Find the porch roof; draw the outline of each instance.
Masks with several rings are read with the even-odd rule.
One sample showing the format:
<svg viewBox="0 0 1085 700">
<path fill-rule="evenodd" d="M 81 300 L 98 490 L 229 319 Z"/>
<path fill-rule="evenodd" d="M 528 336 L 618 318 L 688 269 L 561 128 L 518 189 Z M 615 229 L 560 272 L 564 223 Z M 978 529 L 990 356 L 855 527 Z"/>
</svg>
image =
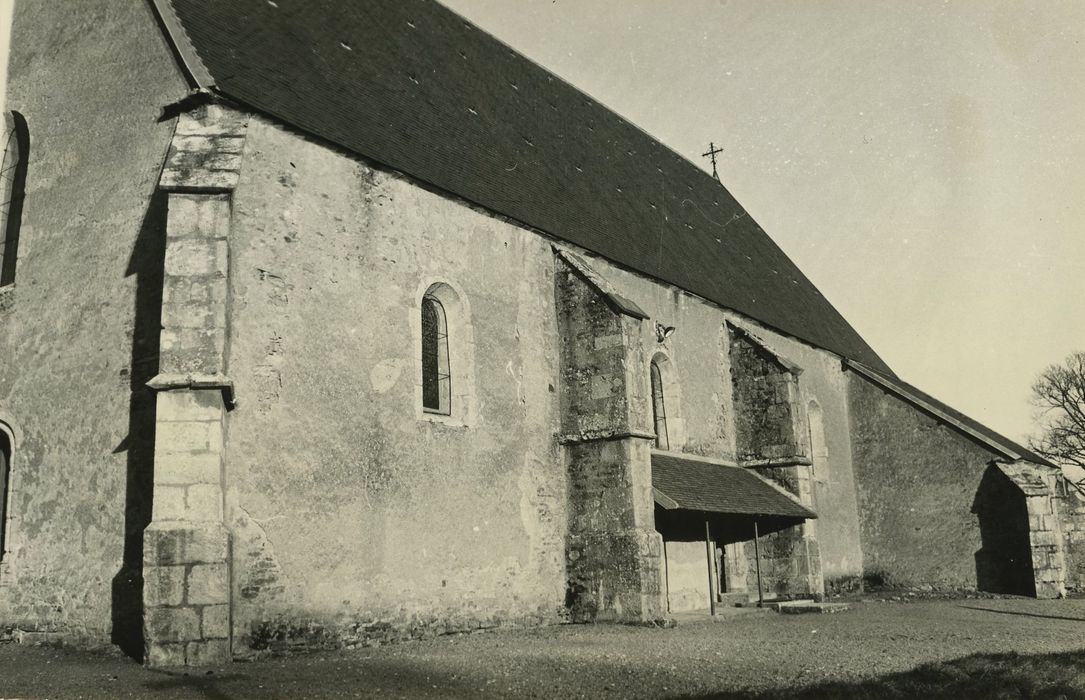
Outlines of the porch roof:
<svg viewBox="0 0 1085 700">
<path fill-rule="evenodd" d="M 805 519 L 817 518 L 815 513 L 801 504 L 796 497 L 762 477 L 753 470 L 706 459 L 680 456 L 670 453 L 652 452 L 652 484 L 656 503 L 665 510 L 688 510 L 715 513 L 764 516 L 780 516 Z"/>
</svg>

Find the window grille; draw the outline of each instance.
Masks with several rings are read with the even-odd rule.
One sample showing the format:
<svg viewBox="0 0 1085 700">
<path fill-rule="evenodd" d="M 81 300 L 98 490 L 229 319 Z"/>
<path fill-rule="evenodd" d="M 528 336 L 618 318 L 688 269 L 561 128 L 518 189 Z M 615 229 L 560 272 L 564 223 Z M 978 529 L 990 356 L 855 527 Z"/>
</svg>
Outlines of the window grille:
<svg viewBox="0 0 1085 700">
<path fill-rule="evenodd" d="M 5 535 L 7 522 L 7 512 L 6 508 L 8 500 L 10 485 L 10 467 L 12 452 L 12 447 L 5 431 L 0 428 L 0 561 L 3 560 L 6 549 Z"/>
<path fill-rule="evenodd" d="M 421 311 L 422 331 L 422 387 L 423 409 L 428 412 L 446 415 L 451 415 L 451 377 L 448 344 L 447 320 L 443 304 L 435 297 L 427 295 L 423 298 Z"/>
<path fill-rule="evenodd" d="M 0 287 L 13 284 L 15 280 L 15 269 L 26 174 L 29 138 L 26 122 L 18 112 L 11 112 L 6 115 L 6 135 L 2 162 L 0 162 Z"/>
<path fill-rule="evenodd" d="M 653 361 L 650 366 L 652 404 L 656 438 L 656 448 L 665 450 L 669 449 L 669 441 L 661 372 L 658 363 Z"/>
</svg>

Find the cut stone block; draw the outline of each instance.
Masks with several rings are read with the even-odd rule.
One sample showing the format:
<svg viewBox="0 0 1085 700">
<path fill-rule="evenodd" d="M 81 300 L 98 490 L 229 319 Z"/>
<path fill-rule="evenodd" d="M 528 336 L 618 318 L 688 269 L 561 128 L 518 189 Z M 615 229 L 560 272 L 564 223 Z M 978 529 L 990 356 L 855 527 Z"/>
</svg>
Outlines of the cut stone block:
<svg viewBox="0 0 1085 700">
<path fill-rule="evenodd" d="M 144 621 L 145 637 L 155 644 L 161 644 L 197 640 L 201 638 L 199 617 L 194 609 L 186 607 L 160 607 L 146 609 Z"/>
<path fill-rule="evenodd" d="M 189 486 L 187 490 L 186 513 L 185 519 L 195 521 L 208 521 L 221 522 L 223 514 L 222 491 L 216 482 L 215 484 L 198 484 Z"/>
<path fill-rule="evenodd" d="M 220 563 L 226 561 L 227 553 L 228 534 L 223 526 L 217 522 L 199 526 L 185 525 L 178 527 L 179 523 L 162 523 L 154 522 L 145 529 L 144 536 L 144 565 L 148 567 L 185 564 L 208 563 Z"/>
<path fill-rule="evenodd" d="M 218 665 L 230 662 L 232 658 L 228 639 L 210 639 L 189 643 L 187 647 L 186 662 L 188 666 L 201 666 Z"/>
<path fill-rule="evenodd" d="M 229 638 L 229 605 L 208 605 L 203 608 L 201 612 L 201 626 L 202 636 L 206 639 Z"/>
<path fill-rule="evenodd" d="M 217 563 L 215 564 L 197 564 L 190 569 L 186 588 L 186 603 L 192 605 L 228 603 L 229 597 L 227 568 L 225 563 Z"/>
<path fill-rule="evenodd" d="M 157 643 L 153 642 L 147 644 L 145 661 L 148 666 L 155 667 L 166 667 L 181 666 L 185 665 L 186 659 L 185 651 L 186 643 Z"/>
<path fill-rule="evenodd" d="M 182 604 L 184 596 L 186 571 L 184 566 L 153 566 L 145 569 L 143 598 L 145 606 L 149 607 L 168 606 L 177 606 Z"/>
</svg>

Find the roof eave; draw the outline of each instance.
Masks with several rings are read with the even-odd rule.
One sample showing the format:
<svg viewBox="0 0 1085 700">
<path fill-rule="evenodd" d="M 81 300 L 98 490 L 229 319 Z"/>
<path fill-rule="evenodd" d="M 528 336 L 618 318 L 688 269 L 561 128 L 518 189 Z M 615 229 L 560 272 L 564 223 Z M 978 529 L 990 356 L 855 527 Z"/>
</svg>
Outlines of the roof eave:
<svg viewBox="0 0 1085 700">
<path fill-rule="evenodd" d="M 174 51 L 179 67 L 192 88 L 199 91 L 209 90 L 215 86 L 215 82 L 196 50 L 169 0 L 150 0 L 152 6 L 166 37 Z"/>
<path fill-rule="evenodd" d="M 1028 456 L 1009 448 L 947 413 L 939 407 L 908 391 L 904 388 L 890 381 L 876 371 L 854 360 L 843 358 L 844 368 L 850 370 L 899 398 L 929 414 L 958 431 L 985 445 L 1003 457 L 1011 460 L 1038 463 Z M 1055 467 L 1055 464 L 1040 462 L 1041 466 Z"/>
</svg>

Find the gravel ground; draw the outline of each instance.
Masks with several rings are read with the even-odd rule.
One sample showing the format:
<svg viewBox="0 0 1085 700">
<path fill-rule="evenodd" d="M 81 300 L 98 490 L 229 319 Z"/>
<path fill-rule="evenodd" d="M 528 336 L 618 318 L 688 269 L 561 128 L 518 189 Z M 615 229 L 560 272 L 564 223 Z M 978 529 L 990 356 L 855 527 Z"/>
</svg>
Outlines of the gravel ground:
<svg viewBox="0 0 1085 700">
<path fill-rule="evenodd" d="M 981 667 L 985 677 L 1006 666 L 1043 668 L 1042 659 L 1055 658 L 1085 679 L 1085 600 L 982 599 L 903 602 L 858 602 L 849 611 L 828 615 L 785 615 L 753 609 L 731 610 L 717 618 L 683 617 L 674 630 L 618 626 L 569 626 L 488 632 L 368 649 L 277 658 L 185 672 L 144 669 L 117 654 L 83 652 L 60 648 L 0 644 L 0 697 L 59 698 L 174 698 L 513 697 L 624 697 L 790 695 L 804 690 L 808 696 L 881 695 L 892 676 L 928 664 L 981 654 L 948 670 Z M 1085 680 L 1060 691 L 1012 693 L 1008 696 L 1081 697 L 1085 692 Z M 1059 653 L 1054 656 L 990 657 L 1011 652 L 1026 656 Z"/>
</svg>

